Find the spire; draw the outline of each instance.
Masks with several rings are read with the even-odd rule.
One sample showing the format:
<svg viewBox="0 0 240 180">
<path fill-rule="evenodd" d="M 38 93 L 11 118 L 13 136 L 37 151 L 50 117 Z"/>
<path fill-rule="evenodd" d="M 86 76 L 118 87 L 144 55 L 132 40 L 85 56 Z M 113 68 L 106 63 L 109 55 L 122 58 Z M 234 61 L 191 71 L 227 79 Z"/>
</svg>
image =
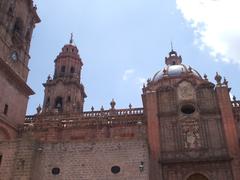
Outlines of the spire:
<svg viewBox="0 0 240 180">
<path fill-rule="evenodd" d="M 71 33 L 71 35 L 69 43 L 72 44 L 73 44 L 73 33 Z"/>
<path fill-rule="evenodd" d="M 171 40 L 171 51 L 173 51 L 173 44 Z"/>
</svg>

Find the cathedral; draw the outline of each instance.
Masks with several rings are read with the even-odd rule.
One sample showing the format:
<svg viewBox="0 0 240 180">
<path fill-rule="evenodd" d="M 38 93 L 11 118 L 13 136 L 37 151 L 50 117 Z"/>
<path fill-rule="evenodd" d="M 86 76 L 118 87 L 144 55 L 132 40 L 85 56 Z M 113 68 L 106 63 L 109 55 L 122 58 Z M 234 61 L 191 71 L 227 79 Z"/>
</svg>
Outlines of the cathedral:
<svg viewBox="0 0 240 180">
<path fill-rule="evenodd" d="M 235 97 L 231 100 L 229 94 L 231 89 L 228 85 L 228 81 L 216 72 L 215 82 L 210 82 L 206 75 L 202 76 L 192 67 L 184 64 L 184 60 L 177 52 L 172 49 L 165 59 L 165 66 L 153 75 L 142 88 L 142 107 L 134 108 L 130 105 L 124 109 L 116 109 L 114 99 L 110 103 L 110 108 L 97 110 L 84 111 L 84 102 L 87 95 L 81 80 L 81 73 L 83 66 L 83 61 L 72 38 L 63 47 L 55 60 L 54 74 L 43 83 L 45 95 L 42 106 L 37 107 L 37 114 L 25 116 L 29 97 L 35 93 L 26 83 L 29 70 L 28 65 L 30 57 L 29 51 L 33 30 L 40 20 L 32 0 L 0 0 L 0 7 L 0 159 L 0 180 L 7 180 L 144 180 L 240 180 L 240 146 L 239 142 L 240 134 L 239 124 L 240 118 L 240 102 Z"/>
</svg>

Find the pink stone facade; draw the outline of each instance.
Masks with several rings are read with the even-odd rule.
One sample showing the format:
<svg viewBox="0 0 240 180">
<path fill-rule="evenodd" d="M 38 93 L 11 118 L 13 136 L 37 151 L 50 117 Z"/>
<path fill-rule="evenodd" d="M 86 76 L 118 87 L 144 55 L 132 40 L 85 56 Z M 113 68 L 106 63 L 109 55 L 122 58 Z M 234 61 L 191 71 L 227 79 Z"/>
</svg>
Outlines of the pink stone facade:
<svg viewBox="0 0 240 180">
<path fill-rule="evenodd" d="M 202 76 L 193 68 L 184 64 L 184 60 L 173 49 L 165 59 L 166 66 L 152 77 L 142 89 L 142 98 L 143 106 L 139 108 L 130 106 L 124 109 L 115 109 L 116 102 L 112 100 L 108 109 L 84 111 L 84 101 L 87 96 L 81 80 L 81 71 L 83 67 L 83 62 L 73 41 L 72 36 L 69 43 L 64 46 L 55 60 L 55 73 L 44 82 L 45 94 L 42 106 L 38 106 L 36 115 L 25 115 L 29 96 L 35 94 L 26 83 L 28 72 L 29 48 L 33 29 L 40 20 L 33 5 L 32 0 L 23 0 L 19 1 L 1 0 L 0 5 L 0 133 L 0 180 L 7 180 L 112 180 L 240 180 L 240 148 L 239 144 L 240 132 L 240 102 L 235 97 L 230 101 L 228 82 L 217 73 L 215 78 L 216 84 L 209 81 L 206 76 Z"/>
</svg>

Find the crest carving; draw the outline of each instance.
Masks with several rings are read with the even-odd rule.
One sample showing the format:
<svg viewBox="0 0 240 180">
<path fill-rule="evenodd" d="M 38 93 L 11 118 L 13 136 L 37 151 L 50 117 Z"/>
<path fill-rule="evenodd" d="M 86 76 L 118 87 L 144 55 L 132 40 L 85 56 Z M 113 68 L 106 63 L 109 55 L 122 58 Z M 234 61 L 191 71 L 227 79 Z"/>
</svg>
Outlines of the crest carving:
<svg viewBox="0 0 240 180">
<path fill-rule="evenodd" d="M 181 83 L 180 83 L 177 89 L 178 99 L 181 100 L 188 100 L 195 99 L 196 95 L 195 91 L 191 83 L 190 83 L 186 81 L 185 81 Z"/>
</svg>

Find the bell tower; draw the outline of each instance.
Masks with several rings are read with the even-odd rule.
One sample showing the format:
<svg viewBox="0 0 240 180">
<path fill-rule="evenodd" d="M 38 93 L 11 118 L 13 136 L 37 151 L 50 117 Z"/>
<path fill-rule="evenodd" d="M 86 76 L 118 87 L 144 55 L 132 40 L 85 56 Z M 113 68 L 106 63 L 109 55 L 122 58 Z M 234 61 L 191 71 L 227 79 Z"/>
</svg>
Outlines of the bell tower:
<svg viewBox="0 0 240 180">
<path fill-rule="evenodd" d="M 65 113 L 82 112 L 83 110 L 84 99 L 86 96 L 84 89 L 84 87 L 81 83 L 81 71 L 83 64 L 81 59 L 78 53 L 78 48 L 74 45 L 73 40 L 73 36 L 71 35 L 70 42 L 63 47 L 62 50 L 55 60 L 55 71 L 52 79 L 49 75 L 47 81 L 43 84 L 45 88 L 45 94 L 43 106 L 43 113 Z"/>
<path fill-rule="evenodd" d="M 36 8 L 33 4 L 33 0 L 1 0 L 0 3 L 0 88 L 0 127 L 3 131 L 0 136 L 1 139 L 10 139 L 15 136 L 17 126 L 23 124 L 25 120 L 25 116 L 27 107 L 28 97 L 34 93 L 31 89 L 26 83 L 29 71 L 28 64 L 30 58 L 29 53 L 30 46 L 32 35 L 33 30 L 36 24 L 40 22 L 40 19 L 37 14 Z"/>
<path fill-rule="evenodd" d="M 30 58 L 29 53 L 30 46 L 32 34 L 35 24 L 41 22 L 36 12 L 36 6 L 34 6 L 32 0 L 23 0 L 19 1 L 15 0 L 2 0 L 0 3 L 0 50 L 1 48 L 0 58 L 6 62 L 18 75 L 22 79 L 26 82 L 29 70 L 28 67 L 28 63 Z"/>
</svg>

